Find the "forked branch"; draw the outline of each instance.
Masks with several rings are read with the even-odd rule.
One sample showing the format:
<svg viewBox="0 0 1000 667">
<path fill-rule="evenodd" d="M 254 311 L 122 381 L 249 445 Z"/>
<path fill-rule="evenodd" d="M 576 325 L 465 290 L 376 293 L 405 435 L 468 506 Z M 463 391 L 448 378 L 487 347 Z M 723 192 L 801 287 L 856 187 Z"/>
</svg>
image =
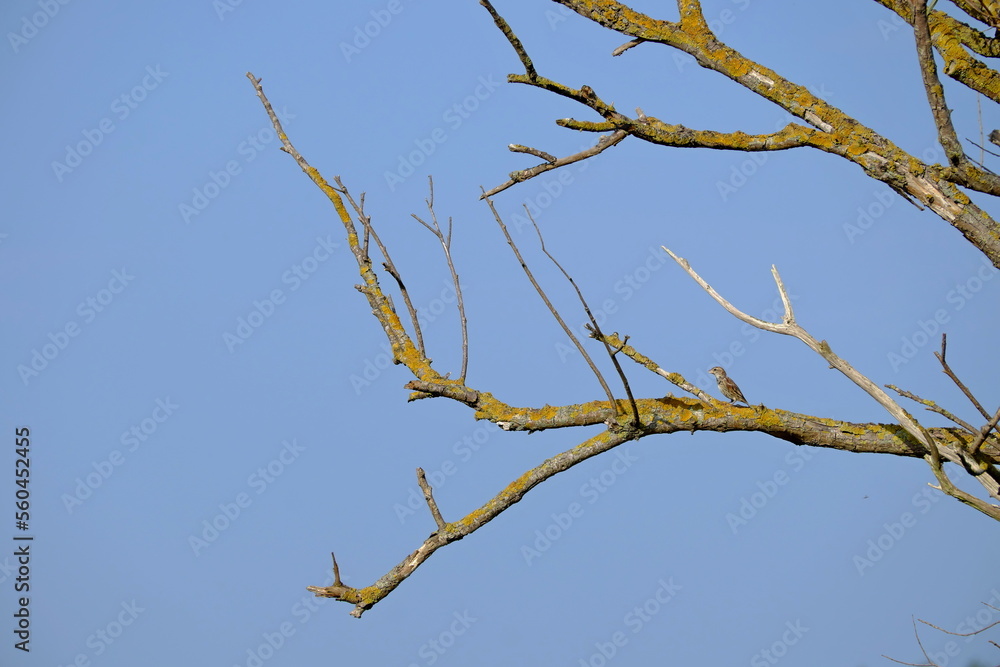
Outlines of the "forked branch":
<svg viewBox="0 0 1000 667">
<path fill-rule="evenodd" d="M 902 427 L 927 450 L 925 457 L 934 473 L 942 491 L 975 508 L 1000 522 L 1000 506 L 988 503 L 954 486 L 942 468 L 942 456 L 959 465 L 964 465 L 964 452 L 947 447 L 940 447 L 934 437 L 914 418 L 881 388 L 839 356 L 834 353 L 826 341 L 818 341 L 796 322 L 792 304 L 776 267 L 772 265 L 772 271 L 785 311 L 780 323 L 766 322 L 742 312 L 717 293 L 685 260 L 664 247 L 667 253 L 715 300 L 734 316 L 756 328 L 797 338 L 818 354 L 885 408 Z M 993 497 L 1000 498 L 1000 485 L 992 476 L 980 475 L 976 477 Z"/>
</svg>

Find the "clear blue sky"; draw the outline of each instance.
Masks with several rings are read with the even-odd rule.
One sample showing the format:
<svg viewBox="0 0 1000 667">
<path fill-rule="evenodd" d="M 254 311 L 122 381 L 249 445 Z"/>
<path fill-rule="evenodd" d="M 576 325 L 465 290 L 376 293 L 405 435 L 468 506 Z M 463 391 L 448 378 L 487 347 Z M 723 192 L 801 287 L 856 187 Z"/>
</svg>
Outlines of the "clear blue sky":
<svg viewBox="0 0 1000 667">
<path fill-rule="evenodd" d="M 996 524 L 927 488 L 932 476 L 924 462 L 801 448 L 757 434 L 651 437 L 585 463 L 543 485 L 480 532 L 439 552 L 388 598 L 356 621 L 347 604 L 316 600 L 304 588 L 330 582 L 329 552 L 335 549 L 347 584 L 367 586 L 415 549 L 434 527 L 425 507 L 409 510 L 418 465 L 431 475 L 444 516 L 453 520 L 484 502 L 518 474 L 596 431 L 507 434 L 444 399 L 406 403 L 407 371 L 387 364 L 384 336 L 354 286 L 358 274 L 330 205 L 278 145 L 244 72 L 258 75 L 298 149 L 329 179 L 339 174 L 366 205 L 426 317 L 429 352 L 442 372 L 460 368 L 459 330 L 440 247 L 408 214 L 426 214 L 427 174 L 435 176 L 438 216 L 455 219 L 454 249 L 471 325 L 469 384 L 516 405 L 566 404 L 604 396 L 534 294 L 477 194 L 536 160 L 506 151 L 511 142 L 568 155 L 595 138 L 557 128 L 555 118 L 594 116 L 567 101 L 504 80 L 520 64 L 479 3 L 357 2 L 62 3 L 13 0 L 1 9 L 6 214 L 0 224 L 4 461 L 0 571 L 0 665 L 475 665 L 884 664 L 880 654 L 920 662 L 911 616 L 951 629 L 1000 620 L 1000 581 Z M 995 339 L 1000 278 L 957 233 L 836 158 L 804 150 L 766 155 L 662 149 L 630 140 L 595 159 L 505 192 L 495 199 L 536 271 L 571 322 L 584 322 L 570 290 L 541 258 L 520 207 L 532 207 L 549 243 L 609 323 L 662 366 L 714 390 L 705 370 L 723 363 L 755 404 L 856 421 L 888 421 L 886 414 L 797 341 L 746 331 L 655 250 L 663 243 L 688 259 L 712 285 L 749 313 L 765 315 L 777 297 L 768 269 L 778 265 L 804 325 L 879 383 L 895 383 L 978 420 L 937 367 L 924 331 L 945 323 L 953 365 L 990 408 L 997 401 Z M 908 33 L 874 2 L 858 0 L 840 7 L 725 1 L 704 3 L 723 40 L 828 99 L 917 155 L 939 156 Z M 665 48 L 647 46 L 610 58 L 622 40 L 546 2 L 500 2 L 498 8 L 521 36 L 541 73 L 572 85 L 588 84 L 619 106 L 692 127 L 766 132 L 786 122 L 780 111 Z M 30 654 L 14 650 L 16 537 L 30 534 Z M 15 529 L 15 427 L 30 427 L 30 529 Z M 997 658 L 984 637 L 970 642 L 923 629 L 924 646 L 956 665 Z M 974 96 L 950 90 L 961 136 L 978 137 Z M 635 366 L 626 367 L 637 395 L 659 397 L 675 388 Z M 1000 126 L 994 107 L 983 101 L 984 131 Z M 941 420 L 912 406 L 932 426 Z"/>
</svg>

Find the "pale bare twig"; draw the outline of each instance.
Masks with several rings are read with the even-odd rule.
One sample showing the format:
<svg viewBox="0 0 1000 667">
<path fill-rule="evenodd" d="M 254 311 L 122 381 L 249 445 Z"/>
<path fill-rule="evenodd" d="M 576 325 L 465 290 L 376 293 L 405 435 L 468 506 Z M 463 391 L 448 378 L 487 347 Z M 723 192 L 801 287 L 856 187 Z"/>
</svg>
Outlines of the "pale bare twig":
<svg viewBox="0 0 1000 667">
<path fill-rule="evenodd" d="M 518 144 L 509 144 L 508 149 L 512 152 L 517 152 L 530 154 L 540 158 L 550 163 L 556 162 L 558 158 L 542 150 Z"/>
<path fill-rule="evenodd" d="M 954 485 L 943 470 L 942 455 L 954 463 L 967 466 L 969 457 L 963 451 L 940 447 L 927 430 L 881 388 L 833 352 L 826 341 L 818 341 L 796 322 L 792 305 L 776 267 L 772 265 L 772 275 L 776 283 L 785 311 L 780 323 L 767 322 L 743 313 L 720 295 L 699 275 L 693 270 L 688 262 L 665 247 L 666 252 L 717 302 L 738 319 L 756 328 L 797 338 L 827 361 L 831 367 L 841 372 L 887 410 L 899 424 L 927 450 L 925 457 L 938 481 L 939 489 L 1000 522 L 1000 506 L 991 504 L 964 491 Z M 1000 490 L 1000 485 L 993 475 L 980 475 L 976 477 L 993 497 L 997 497 Z"/>
<path fill-rule="evenodd" d="M 992 418 L 979 432 L 976 439 L 970 446 L 970 451 L 974 454 L 978 454 L 990 431 L 997 428 L 997 424 L 1000 423 L 1000 407 Z"/>
<path fill-rule="evenodd" d="M 467 322 L 459 276 L 456 271 L 451 253 L 451 243 L 453 227 L 453 221 L 449 216 L 448 229 L 446 236 L 442 231 L 437 219 L 434 207 L 434 190 L 432 177 L 428 175 L 429 187 L 429 198 L 426 202 L 431 218 L 430 225 L 415 214 L 410 215 L 439 239 L 448 265 L 456 292 L 457 306 L 460 319 L 462 342 L 462 363 L 459 379 L 464 381 L 467 375 L 468 359 L 468 337 Z"/>
</svg>

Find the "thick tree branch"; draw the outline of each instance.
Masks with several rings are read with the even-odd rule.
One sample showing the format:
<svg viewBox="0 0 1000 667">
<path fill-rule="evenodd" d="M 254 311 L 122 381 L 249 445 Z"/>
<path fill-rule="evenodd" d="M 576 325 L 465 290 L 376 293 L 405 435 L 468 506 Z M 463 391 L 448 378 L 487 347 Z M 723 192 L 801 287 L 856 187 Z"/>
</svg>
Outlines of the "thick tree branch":
<svg viewBox="0 0 1000 667">
<path fill-rule="evenodd" d="M 360 206 L 354 208 L 365 230 L 364 239 L 359 238 L 357 227 L 344 202 L 347 188 L 331 186 L 291 144 L 263 91 L 259 79 L 247 73 L 274 126 L 284 151 L 289 153 L 334 206 L 347 235 L 348 244 L 356 260 L 362 281 L 359 287 L 391 345 L 394 362 L 405 366 L 415 378 L 406 386 L 414 392 L 411 398 L 442 397 L 459 402 L 473 409 L 475 418 L 491 421 L 506 430 L 532 431 L 573 426 L 606 425 L 601 433 L 529 470 L 511 483 L 486 504 L 453 523 L 443 519 L 428 485 L 424 493 L 438 529 L 404 560 L 369 587 L 357 588 L 344 585 L 334 560 L 335 580 L 333 586 L 308 588 L 318 596 L 336 598 L 354 605 L 353 615 L 359 616 L 391 592 L 437 549 L 472 533 L 520 500 L 532 487 L 560 472 L 629 440 L 650 435 L 703 430 L 726 431 L 757 431 L 793 443 L 840 449 L 847 451 L 892 454 L 910 457 L 931 457 L 936 448 L 948 457 L 968 446 L 975 436 L 958 429 L 931 429 L 915 433 L 894 424 L 854 424 L 771 409 L 734 408 L 712 398 L 677 374 L 668 372 L 613 334 L 606 334 L 595 328 L 592 334 L 616 354 L 621 353 L 699 398 L 635 398 L 628 402 L 615 399 L 608 389 L 608 400 L 573 405 L 518 408 L 467 385 L 464 378 L 454 380 L 441 375 L 411 339 L 379 282 L 367 250 L 367 239 L 372 233 Z M 991 462 L 1000 461 L 1000 450 L 995 439 L 984 441 L 979 456 Z M 630 408 L 641 428 L 623 428 L 616 420 Z M 794 323 L 790 304 L 775 272 L 787 308 L 785 324 Z M 583 93 L 595 107 L 602 106 L 592 91 Z M 609 122 L 620 123 L 624 117 L 608 112 Z M 640 112 L 639 123 L 650 121 Z"/>
<path fill-rule="evenodd" d="M 1000 194 L 1000 180 L 969 162 L 959 167 L 928 165 L 805 89 L 720 42 L 707 26 L 697 0 L 680 0 L 681 20 L 677 22 L 656 20 L 613 0 L 555 0 L 580 15 L 632 39 L 646 43 L 667 45 L 692 55 L 701 66 L 718 72 L 808 123 L 812 128 L 792 124 L 779 132 L 767 135 L 697 131 L 646 117 L 631 119 L 616 110 L 586 85 L 578 90 L 531 72 L 509 76 L 507 80 L 537 87 L 577 101 L 596 112 L 604 120 L 589 126 L 583 121 L 562 120 L 563 126 L 594 131 L 621 130 L 647 141 L 665 145 L 740 150 L 775 150 L 807 146 L 842 157 L 858 165 L 871 177 L 885 183 L 920 206 L 926 206 L 958 230 L 1000 269 L 1000 225 L 971 201 L 959 185 L 991 194 Z M 528 55 L 519 41 L 515 48 L 523 62 Z M 504 23 L 507 40 L 517 39 L 509 25 Z M 934 36 L 936 12 L 931 12 L 930 29 Z M 879 0 L 888 5 L 909 0 Z M 553 168 L 549 162 L 543 168 Z"/>
</svg>

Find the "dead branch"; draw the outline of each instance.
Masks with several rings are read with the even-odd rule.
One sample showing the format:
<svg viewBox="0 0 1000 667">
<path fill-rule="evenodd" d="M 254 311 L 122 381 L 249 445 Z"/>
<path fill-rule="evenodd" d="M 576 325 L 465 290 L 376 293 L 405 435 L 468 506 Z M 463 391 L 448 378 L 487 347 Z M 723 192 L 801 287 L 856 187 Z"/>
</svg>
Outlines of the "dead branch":
<svg viewBox="0 0 1000 667">
<path fill-rule="evenodd" d="M 596 145 L 569 156 L 561 158 L 556 158 L 540 150 L 512 144 L 509 147 L 512 152 L 522 152 L 531 154 L 541 157 L 547 161 L 534 167 L 524 170 L 512 172 L 508 181 L 484 193 L 481 198 L 491 197 L 516 184 L 530 179 L 548 171 L 555 169 L 592 157 L 621 142 L 628 134 L 624 131 L 619 130 L 600 138 Z"/>
<path fill-rule="evenodd" d="M 508 244 L 512 249 L 517 259 L 529 280 L 555 319 L 585 360 L 598 380 L 608 397 L 609 404 L 613 406 L 617 415 L 618 411 L 617 401 L 603 376 L 583 346 L 555 308 L 531 272 L 501 217 L 494 206 L 492 200 L 484 194 L 486 201 Z"/>
<path fill-rule="evenodd" d="M 524 47 L 511 28 L 487 2 L 483 2 L 524 65 L 525 73 L 508 75 L 508 82 L 528 84 L 578 102 L 596 112 L 603 120 L 595 122 L 564 119 L 557 122 L 567 128 L 599 132 L 623 132 L 643 140 L 667 146 L 709 148 L 740 151 L 773 150 L 807 147 L 833 154 L 859 165 L 870 177 L 885 183 L 906 199 L 931 209 L 986 255 L 1000 269 L 1000 226 L 989 214 L 974 204 L 959 186 L 991 194 L 1000 194 L 1000 179 L 967 161 L 957 167 L 928 165 L 806 89 L 727 46 L 709 29 L 697 0 L 680 2 L 681 20 L 677 22 L 657 20 L 614 0 L 555 0 L 576 13 L 632 40 L 667 46 L 691 54 L 702 67 L 716 71 L 812 126 L 793 123 L 778 132 L 763 135 L 699 130 L 668 124 L 652 117 L 627 118 L 585 85 L 577 89 L 538 75 Z M 970 62 L 957 33 L 957 22 L 945 24 L 947 16 L 933 10 L 927 18 L 935 49 L 945 54 L 947 74 L 974 80 L 978 91 L 1000 102 L 1000 76 L 978 61 Z M 909 0 L 877 0 L 912 22 L 912 7 Z M 491 191 L 491 195 L 539 172 L 530 170 L 513 173 L 510 181 Z M 548 161 L 533 170 L 550 170 L 555 166 Z"/>
<path fill-rule="evenodd" d="M 462 291 L 458 274 L 455 268 L 451 252 L 451 242 L 453 227 L 453 220 L 449 217 L 447 236 L 443 233 L 437 219 L 434 207 L 434 198 L 433 179 L 429 175 L 429 198 L 426 202 L 431 218 L 431 224 L 427 223 L 415 214 L 410 215 L 437 237 L 442 247 L 456 292 L 457 306 L 460 320 L 462 341 L 462 363 L 459 379 L 464 381 L 467 375 L 468 359 L 468 331 Z"/>
<path fill-rule="evenodd" d="M 436 502 L 434 498 L 432 489 L 426 479 L 425 471 L 420 466 L 416 470 L 419 485 L 423 493 L 426 502 L 434 520 L 439 529 L 446 529 L 446 523 L 443 518 Z"/>
<path fill-rule="evenodd" d="M 365 230 L 365 243 L 363 249 L 363 254 L 368 257 L 368 240 L 369 236 L 373 238 L 384 258 L 383 267 L 396 282 L 408 311 L 413 326 L 416 339 L 417 347 L 421 354 L 426 357 L 426 351 L 418 316 L 407 289 L 398 270 L 395 266 L 386 247 L 372 225 L 370 217 L 364 213 L 364 193 L 360 196 L 361 204 L 357 204 L 339 176 L 335 176 L 334 179 L 340 190 L 348 200 L 354 209 Z"/>
<path fill-rule="evenodd" d="M 308 585 L 308 590 L 318 597 L 327 597 L 349 602 L 355 605 L 350 615 L 360 618 L 362 614 L 383 599 L 397 587 L 437 550 L 474 532 L 519 501 L 533 488 L 547 479 L 568 469 L 583 461 L 609 450 L 629 440 L 631 436 L 624 433 L 614 433 L 609 430 L 592 437 L 573 448 L 551 458 L 520 476 L 485 504 L 457 521 L 441 525 L 413 552 L 373 584 L 360 589 L 339 585 L 325 587 Z"/>
<path fill-rule="evenodd" d="M 1000 506 L 988 503 L 954 486 L 942 467 L 942 454 L 950 461 L 965 466 L 968 458 L 963 450 L 939 447 L 938 443 L 925 428 L 883 390 L 843 359 L 834 353 L 826 341 L 818 341 L 796 323 L 792 305 L 776 267 L 772 265 L 772 274 L 775 281 L 785 310 L 781 323 L 766 322 L 742 312 L 722 297 L 699 275 L 693 270 L 688 262 L 665 247 L 666 252 L 717 302 L 738 319 L 756 328 L 797 338 L 828 362 L 831 367 L 841 372 L 887 410 L 913 438 L 922 444 L 927 452 L 925 457 L 934 473 L 942 491 L 971 506 L 996 520 L 1000 521 Z M 1000 484 L 993 476 L 981 475 L 976 477 L 994 498 L 1000 493 Z"/>
</svg>

